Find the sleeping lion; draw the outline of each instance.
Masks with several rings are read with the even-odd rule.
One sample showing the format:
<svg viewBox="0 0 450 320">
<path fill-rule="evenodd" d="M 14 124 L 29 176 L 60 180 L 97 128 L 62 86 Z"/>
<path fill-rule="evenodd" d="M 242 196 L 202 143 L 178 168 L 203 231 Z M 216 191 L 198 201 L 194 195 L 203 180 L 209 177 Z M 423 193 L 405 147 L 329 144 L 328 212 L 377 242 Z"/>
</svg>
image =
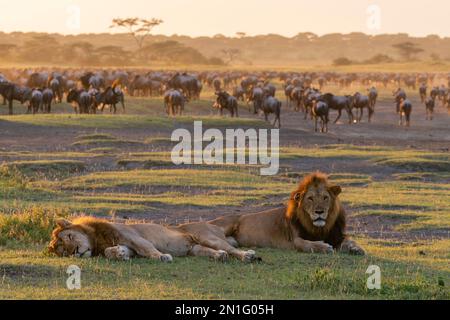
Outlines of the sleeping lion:
<svg viewBox="0 0 450 320">
<path fill-rule="evenodd" d="M 239 246 L 250 247 L 265 247 L 293 249 L 303 252 L 331 253 L 335 250 L 364 256 L 365 251 L 345 234 L 346 222 L 346 215 L 338 197 L 342 187 L 330 184 L 326 175 L 316 172 L 304 178 L 297 189 L 291 193 L 287 208 L 280 208 L 258 213 L 221 217 L 209 223 L 219 226 L 223 229 L 226 236 L 235 238 Z"/>
<path fill-rule="evenodd" d="M 149 223 L 131 224 L 113 223 L 90 217 L 82 217 L 71 222 L 65 219 L 57 219 L 57 228 L 52 231 L 52 239 L 48 248 L 50 252 L 54 253 L 59 256 L 74 256 L 79 257 L 104 256 L 110 259 L 127 260 L 133 256 L 137 256 L 155 259 L 165 262 L 169 262 L 173 260 L 172 256 L 206 256 L 222 261 L 227 260 L 228 254 L 248 263 L 258 258 L 253 250 L 244 251 L 235 248 L 236 244 L 233 239 L 227 239 L 220 227 L 204 222 L 186 224 L 175 227 L 167 227 L 162 225 Z"/>
</svg>

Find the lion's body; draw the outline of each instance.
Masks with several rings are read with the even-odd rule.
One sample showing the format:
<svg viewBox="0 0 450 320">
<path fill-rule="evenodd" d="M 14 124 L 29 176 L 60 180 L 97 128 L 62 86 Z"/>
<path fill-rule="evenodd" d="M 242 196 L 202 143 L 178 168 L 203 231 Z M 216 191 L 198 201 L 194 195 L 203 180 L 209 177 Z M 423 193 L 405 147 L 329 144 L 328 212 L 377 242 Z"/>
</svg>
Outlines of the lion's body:
<svg viewBox="0 0 450 320">
<path fill-rule="evenodd" d="M 129 224 L 113 223 L 93 218 L 80 218 L 72 222 L 62 219 L 58 221 L 58 226 L 53 232 L 49 249 L 58 255 L 63 256 L 73 255 L 81 257 L 87 257 L 101 255 L 111 258 L 127 259 L 134 255 L 158 259 L 165 261 L 171 261 L 173 256 L 185 256 L 190 255 L 207 256 L 222 260 L 226 259 L 228 253 L 245 261 L 250 261 L 255 258 L 255 252 L 238 250 L 229 244 L 221 228 L 204 222 L 187 224 L 174 227 L 168 227 L 154 223 Z"/>
<path fill-rule="evenodd" d="M 345 235 L 346 222 L 345 212 L 338 198 L 340 187 L 330 185 L 326 177 L 318 172 L 305 178 L 296 190 L 292 193 L 287 207 L 269 210 L 263 212 L 219 218 L 209 222 L 222 227 L 226 235 L 234 237 L 240 246 L 251 247 L 265 247 L 289 249 L 296 249 L 303 252 L 330 252 L 334 249 L 363 255 L 364 251 Z"/>
</svg>

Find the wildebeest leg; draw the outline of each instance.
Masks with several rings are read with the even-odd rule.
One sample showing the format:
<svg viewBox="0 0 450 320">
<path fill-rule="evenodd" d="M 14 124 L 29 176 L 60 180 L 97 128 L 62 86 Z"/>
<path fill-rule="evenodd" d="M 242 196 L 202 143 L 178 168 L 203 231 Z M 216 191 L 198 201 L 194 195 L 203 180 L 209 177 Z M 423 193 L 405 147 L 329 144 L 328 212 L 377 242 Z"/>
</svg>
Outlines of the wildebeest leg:
<svg viewBox="0 0 450 320">
<path fill-rule="evenodd" d="M 340 118 L 341 117 L 342 109 L 338 109 L 338 115 L 334 122 L 334 123 L 338 123 L 337 122 Z"/>
<path fill-rule="evenodd" d="M 13 100 L 12 98 L 8 100 L 9 115 L 12 115 L 13 113 Z"/>
<path fill-rule="evenodd" d="M 318 117 L 316 115 L 315 118 L 315 132 L 317 132 Z"/>
<path fill-rule="evenodd" d="M 374 112 L 372 108 L 372 107 L 369 106 L 368 113 L 368 120 L 369 124 L 371 122 L 371 118 L 372 118 Z"/>
<path fill-rule="evenodd" d="M 264 112 L 265 120 L 267 122 L 269 122 L 268 117 L 268 113 L 266 112 Z"/>
</svg>

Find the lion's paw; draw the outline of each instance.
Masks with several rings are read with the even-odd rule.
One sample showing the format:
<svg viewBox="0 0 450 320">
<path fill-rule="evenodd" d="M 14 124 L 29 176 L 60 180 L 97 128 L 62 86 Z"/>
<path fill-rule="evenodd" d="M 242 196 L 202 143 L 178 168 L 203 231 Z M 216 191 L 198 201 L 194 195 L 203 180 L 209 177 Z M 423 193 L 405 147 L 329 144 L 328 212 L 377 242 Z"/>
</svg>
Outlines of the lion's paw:
<svg viewBox="0 0 450 320">
<path fill-rule="evenodd" d="M 226 262 L 228 259 L 228 253 L 226 251 L 222 250 L 218 250 L 214 255 L 213 259 L 217 261 Z"/>
<path fill-rule="evenodd" d="M 334 253 L 333 247 L 327 243 L 326 243 L 322 241 L 315 241 L 311 243 L 311 251 L 314 253 L 321 253 L 330 254 Z"/>
<path fill-rule="evenodd" d="M 129 260 L 131 253 L 129 249 L 125 246 L 119 246 L 121 245 L 112 247 L 105 249 L 105 256 L 109 259 L 125 260 Z"/>
<path fill-rule="evenodd" d="M 251 262 L 255 260 L 256 258 L 256 252 L 253 250 L 246 250 L 248 251 L 244 251 L 243 257 L 243 261 L 246 262 Z"/>
<path fill-rule="evenodd" d="M 364 249 L 360 247 L 356 244 L 353 244 L 348 247 L 348 251 L 350 254 L 359 255 L 365 255 L 366 253 Z"/>
<path fill-rule="evenodd" d="M 159 257 L 160 261 L 167 263 L 169 263 L 173 261 L 173 257 L 169 254 L 163 254 Z"/>
</svg>

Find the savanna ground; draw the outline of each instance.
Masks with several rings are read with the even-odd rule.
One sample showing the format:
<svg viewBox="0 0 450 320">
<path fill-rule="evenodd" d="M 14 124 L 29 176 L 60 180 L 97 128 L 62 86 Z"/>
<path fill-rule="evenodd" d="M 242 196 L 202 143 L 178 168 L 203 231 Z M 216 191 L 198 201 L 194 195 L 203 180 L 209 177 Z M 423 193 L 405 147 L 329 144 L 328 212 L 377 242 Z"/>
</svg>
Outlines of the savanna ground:
<svg viewBox="0 0 450 320">
<path fill-rule="evenodd" d="M 270 128 L 260 117 L 251 115 L 241 102 L 239 119 L 220 118 L 211 110 L 212 90 L 204 89 L 201 100 L 188 103 L 185 116 L 174 119 L 167 118 L 160 98 L 126 98 L 127 114 L 75 115 L 67 104 L 57 104 L 52 115 L 25 115 L 25 107 L 15 106 L 16 116 L 6 116 L 7 107 L 0 107 L 0 188 L 0 299 L 116 299 L 208 299 L 449 299 L 450 269 L 450 120 L 446 110 L 438 104 L 433 121 L 426 121 L 424 108 L 415 92 L 407 92 L 414 103 L 411 128 L 399 127 L 391 94 L 392 88 L 381 89 L 373 123 L 348 124 L 345 113 L 336 125 L 330 124 L 328 134 L 314 133 L 312 122 L 283 106 L 280 136 L 280 170 L 277 176 L 260 176 L 257 165 L 174 166 L 170 158 L 170 135 L 176 127 L 192 128 L 193 120 L 203 120 L 203 128 Z M 233 261 L 222 264 L 199 257 L 176 258 L 171 265 L 145 259 L 120 262 L 97 258 L 83 260 L 50 256 L 45 250 L 56 216 L 91 214 L 117 220 L 144 220 L 170 224 L 212 218 L 226 214 L 258 211 L 284 205 L 289 194 L 304 174 L 316 170 L 329 173 L 331 180 L 343 187 L 342 199 L 349 216 L 349 232 L 367 249 L 367 256 L 304 254 L 289 251 L 266 249 L 257 250 L 263 261 L 254 265 Z M 71 263 L 82 267 L 82 290 L 69 291 L 66 287 L 66 269 Z M 381 291 L 366 289 L 368 265 L 379 265 L 382 277 Z M 329 84 L 324 90 L 339 93 L 352 93 L 366 88 L 356 87 L 341 89 Z M 283 92 L 279 90 L 278 95 L 284 101 Z"/>
</svg>

